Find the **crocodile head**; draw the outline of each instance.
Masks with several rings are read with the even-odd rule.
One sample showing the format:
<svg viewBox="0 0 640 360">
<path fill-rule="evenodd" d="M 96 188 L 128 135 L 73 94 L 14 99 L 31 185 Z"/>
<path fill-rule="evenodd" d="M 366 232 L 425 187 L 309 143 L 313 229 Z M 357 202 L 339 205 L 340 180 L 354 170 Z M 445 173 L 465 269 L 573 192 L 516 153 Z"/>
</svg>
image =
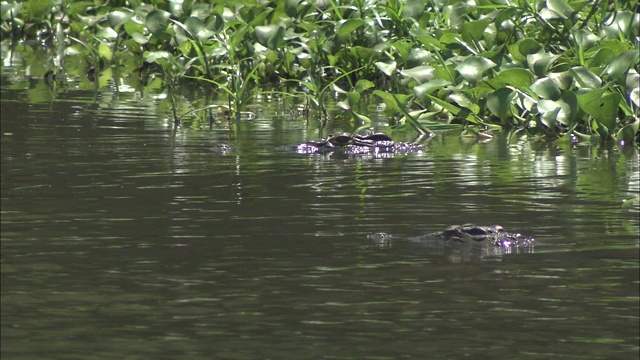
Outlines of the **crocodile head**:
<svg viewBox="0 0 640 360">
<path fill-rule="evenodd" d="M 448 239 L 458 239 L 456 238 L 465 239 L 470 239 L 478 241 L 486 240 L 487 237 L 493 234 L 497 234 L 505 231 L 500 225 L 484 226 L 478 226 L 471 224 L 465 224 L 463 225 L 455 225 L 447 227 L 442 234 Z"/>
<path fill-rule="evenodd" d="M 351 134 L 347 133 L 338 133 L 330 135 L 329 136 L 329 137 L 325 140 L 335 146 L 346 146 L 352 143 L 353 137 Z"/>
<path fill-rule="evenodd" d="M 348 133 L 334 133 L 326 138 L 318 140 L 313 140 L 308 142 L 293 146 L 297 153 L 304 154 L 321 154 L 334 153 L 352 155 L 388 153 L 390 154 L 399 153 L 422 152 L 422 147 L 420 144 L 408 142 L 395 142 L 387 135 L 383 133 L 375 133 L 367 135 L 352 135 Z"/>
<path fill-rule="evenodd" d="M 469 224 L 451 226 L 445 229 L 442 234 L 445 240 L 451 240 L 464 241 L 468 240 L 479 241 L 491 241 L 494 245 L 506 248 L 514 246 L 527 245 L 531 245 L 535 239 L 524 236 L 519 233 L 513 233 L 505 231 L 503 227 L 499 225 L 480 226 Z"/>
</svg>

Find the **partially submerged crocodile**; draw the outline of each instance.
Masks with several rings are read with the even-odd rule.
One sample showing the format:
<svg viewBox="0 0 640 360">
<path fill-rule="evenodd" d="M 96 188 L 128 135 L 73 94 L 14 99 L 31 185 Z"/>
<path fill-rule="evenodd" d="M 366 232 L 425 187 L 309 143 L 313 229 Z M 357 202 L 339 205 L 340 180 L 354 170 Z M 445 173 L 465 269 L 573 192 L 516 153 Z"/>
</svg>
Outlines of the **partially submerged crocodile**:
<svg viewBox="0 0 640 360">
<path fill-rule="evenodd" d="M 309 141 L 295 146 L 296 152 L 302 154 L 317 154 L 340 153 L 356 155 L 360 154 L 381 153 L 399 153 L 418 152 L 422 150 L 422 146 L 416 143 L 398 142 L 394 142 L 391 137 L 383 133 L 375 133 L 366 135 L 362 135 L 345 133 L 339 133 L 330 135 L 324 139 Z"/>
<path fill-rule="evenodd" d="M 449 226 L 442 231 L 431 233 L 417 237 L 409 238 L 410 242 L 417 243 L 430 248 L 450 252 L 451 249 L 459 250 L 461 257 L 461 261 L 467 261 L 474 258 L 483 258 L 489 256 L 516 253 L 532 253 L 535 242 L 535 239 L 516 232 L 507 232 L 501 225 L 478 226 L 471 224 Z M 368 236 L 378 247 L 390 247 L 395 237 L 386 233 L 377 233 Z"/>
</svg>

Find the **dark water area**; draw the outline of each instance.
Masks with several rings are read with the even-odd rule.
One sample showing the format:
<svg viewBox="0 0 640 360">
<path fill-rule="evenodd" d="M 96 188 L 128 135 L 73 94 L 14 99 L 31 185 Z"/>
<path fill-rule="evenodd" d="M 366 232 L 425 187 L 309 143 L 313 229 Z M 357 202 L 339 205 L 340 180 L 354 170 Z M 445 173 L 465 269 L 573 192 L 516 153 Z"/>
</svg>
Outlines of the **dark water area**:
<svg viewBox="0 0 640 360">
<path fill-rule="evenodd" d="M 92 91 L 79 80 L 60 94 L 20 68 L 3 67 L 1 97 L 1 355 L 3 359 L 108 359 L 400 359 L 483 359 L 637 359 L 639 354 L 639 204 L 622 207 L 623 200 L 637 198 L 640 187 L 638 152 L 635 148 L 574 146 L 563 147 L 499 134 L 492 142 L 477 143 L 453 134 L 441 134 L 424 142 L 423 152 L 390 157 L 301 155 L 281 148 L 319 136 L 317 126 L 295 117 L 277 114 L 278 105 L 262 99 L 251 105 L 258 118 L 243 121 L 235 131 L 224 122 L 205 129 L 180 128 L 174 130 L 164 94 L 108 85 Z M 439 252 L 406 239 L 461 223 L 496 224 L 538 239 L 533 253 L 498 255 L 469 259 L 456 252 Z M 394 234 L 397 240 L 388 246 L 376 246 L 366 236 L 378 232 Z M 335 130 L 351 131 L 349 123 L 330 123 L 325 134 Z M 220 151 L 221 143 L 233 147 L 231 152 Z M 377 130 L 384 130 L 384 122 L 373 123 Z"/>
</svg>

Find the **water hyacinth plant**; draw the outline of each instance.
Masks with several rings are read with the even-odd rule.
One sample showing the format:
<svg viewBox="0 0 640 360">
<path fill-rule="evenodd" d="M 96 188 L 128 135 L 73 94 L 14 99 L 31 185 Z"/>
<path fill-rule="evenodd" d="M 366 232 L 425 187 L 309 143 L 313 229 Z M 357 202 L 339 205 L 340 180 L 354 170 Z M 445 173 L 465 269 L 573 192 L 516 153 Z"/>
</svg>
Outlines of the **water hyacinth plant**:
<svg viewBox="0 0 640 360">
<path fill-rule="evenodd" d="M 141 69 L 156 64 L 169 91 L 185 81 L 201 83 L 227 95 L 229 108 L 235 114 L 242 113 L 253 92 L 267 85 L 271 90 L 295 84 L 300 89 L 288 94 L 306 98 L 319 118 L 327 119 L 325 102 L 330 93 L 341 100 L 337 104 L 348 112 L 357 125 L 369 121 L 359 105 L 363 100 L 383 102 L 390 123 L 425 133 L 454 126 L 475 133 L 487 128 L 507 127 L 548 139 L 585 140 L 594 143 L 638 143 L 640 82 L 638 59 L 640 17 L 637 0 L 403 0 L 374 1 L 370 0 L 282 0 L 224 1 L 209 5 L 192 0 L 83 2 L 36 0 L 20 1 L 2 1 L 1 40 L 15 43 L 34 40 L 62 46 L 61 57 L 82 56 L 90 68 Z"/>
</svg>

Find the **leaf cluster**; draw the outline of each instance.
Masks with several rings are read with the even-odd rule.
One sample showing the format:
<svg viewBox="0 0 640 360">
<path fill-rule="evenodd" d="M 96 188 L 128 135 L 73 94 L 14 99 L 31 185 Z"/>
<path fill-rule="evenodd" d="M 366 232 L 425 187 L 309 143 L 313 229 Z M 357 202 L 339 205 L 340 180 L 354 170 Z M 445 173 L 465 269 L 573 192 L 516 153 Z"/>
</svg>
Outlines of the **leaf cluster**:
<svg viewBox="0 0 640 360">
<path fill-rule="evenodd" d="M 306 98 L 326 119 L 325 100 L 338 97 L 338 105 L 360 124 L 370 121 L 360 110 L 362 99 L 370 96 L 383 102 L 391 123 L 410 126 L 425 134 L 434 129 L 463 126 L 474 133 L 487 128 L 509 127 L 553 139 L 581 138 L 593 142 L 631 142 L 638 140 L 640 89 L 638 57 L 639 24 L 638 1 L 528 0 L 259 0 L 206 3 L 191 1 L 78 1 L 30 0 L 2 2 L 2 21 L 0 29 L 3 38 L 51 40 L 53 44 L 64 48 L 64 57 L 81 54 L 97 67 L 114 66 L 126 67 L 132 58 L 138 62 L 138 69 L 159 68 L 168 87 L 176 87 L 184 77 L 211 85 L 228 95 L 229 107 L 240 113 L 255 86 L 297 85 L 294 95 Z"/>
</svg>

